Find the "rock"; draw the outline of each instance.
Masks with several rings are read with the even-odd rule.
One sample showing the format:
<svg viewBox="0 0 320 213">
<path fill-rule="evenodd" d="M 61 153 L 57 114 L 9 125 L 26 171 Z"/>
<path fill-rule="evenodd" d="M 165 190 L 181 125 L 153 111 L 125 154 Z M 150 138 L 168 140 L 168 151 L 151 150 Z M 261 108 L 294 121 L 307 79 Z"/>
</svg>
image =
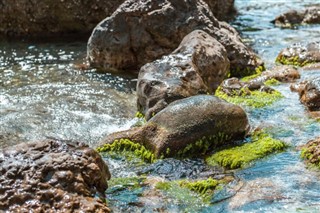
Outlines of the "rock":
<svg viewBox="0 0 320 213">
<path fill-rule="evenodd" d="M 226 76 L 229 70 L 229 62 L 225 48 L 217 41 L 205 32 L 200 30 L 196 30 L 187 35 L 176 50 L 168 56 L 164 56 L 160 59 L 145 65 L 140 69 L 137 86 L 138 104 L 138 110 L 144 114 L 147 120 L 160 111 L 173 101 L 199 94 L 214 93 L 217 88 Z"/>
<path fill-rule="evenodd" d="M 170 104 L 147 122 L 144 126 L 133 128 L 129 130 L 112 134 L 107 137 L 98 145 L 111 144 L 117 140 L 125 138 L 130 140 L 136 143 L 140 143 L 153 152 L 156 157 L 165 156 L 163 157 L 178 156 L 199 156 L 204 153 L 217 147 L 231 143 L 237 139 L 243 139 L 249 128 L 248 118 L 244 110 L 240 107 L 232 104 L 213 96 L 205 95 L 199 95 L 175 101 Z"/>
<path fill-rule="evenodd" d="M 320 5 L 316 5 L 318 6 L 312 6 L 307 8 L 303 11 L 301 11 L 291 10 L 277 17 L 272 21 L 276 26 L 281 27 L 288 27 L 290 28 L 296 25 L 309 24 L 320 24 Z"/>
<path fill-rule="evenodd" d="M 204 0 L 208 5 L 210 10 L 211 10 L 215 17 L 219 20 L 226 21 L 232 19 L 235 14 L 236 14 L 236 10 L 234 6 L 234 0 Z"/>
<path fill-rule="evenodd" d="M 124 1 L 122 0 L 64 0 L 60 1 L 52 0 L 2 0 L 0 3 L 0 33 L 9 36 L 7 37 L 18 36 L 47 37 L 61 35 L 68 35 L 70 34 L 78 37 L 81 34 L 88 35 L 97 24 L 107 16 L 113 13 L 118 6 Z"/>
<path fill-rule="evenodd" d="M 310 111 L 320 111 L 320 77 L 318 77 L 311 80 L 305 81 L 307 82 L 302 82 L 297 90 L 298 90 L 300 98 L 301 103 L 302 103 L 307 106 Z"/>
<path fill-rule="evenodd" d="M 177 48 L 180 43 L 185 36 L 196 29 L 205 31 L 221 43 L 227 51 L 230 62 L 231 74 L 240 76 L 254 73 L 256 68 L 263 64 L 252 51 L 242 43 L 239 35 L 234 28 L 224 22 L 219 22 L 213 15 L 207 5 L 201 0 L 191 0 L 187 1 L 173 0 L 126 0 L 112 15 L 101 22 L 94 30 L 88 42 L 87 49 L 88 60 L 92 66 L 105 71 L 116 71 L 123 70 L 135 72 L 143 65 L 170 53 Z"/>
<path fill-rule="evenodd" d="M 302 151 L 301 156 L 305 159 L 307 164 L 315 166 L 316 168 L 320 169 L 320 137 L 319 137 L 312 140 L 308 141 L 308 143 L 302 147 Z"/>
<path fill-rule="evenodd" d="M 0 211 L 17 212 L 27 212 L 31 211 L 38 212 L 68 212 L 72 211 L 99 212 L 110 212 L 110 210 L 103 201 L 95 197 L 96 195 L 104 197 L 104 192 L 107 188 L 107 179 L 110 179 L 110 174 L 108 168 L 98 153 L 91 149 L 80 144 L 71 145 L 57 140 L 48 140 L 39 142 L 24 143 L 1 150 L 0 155 L 0 182 L 1 186 L 0 207 Z"/>
<path fill-rule="evenodd" d="M 307 44 L 297 43 L 293 45 L 290 47 L 283 49 L 278 55 L 276 61 L 282 64 L 291 64 L 297 66 L 304 66 L 309 64 L 314 63 L 320 62 L 320 41 L 315 41 L 317 42 L 312 42 Z"/>
</svg>

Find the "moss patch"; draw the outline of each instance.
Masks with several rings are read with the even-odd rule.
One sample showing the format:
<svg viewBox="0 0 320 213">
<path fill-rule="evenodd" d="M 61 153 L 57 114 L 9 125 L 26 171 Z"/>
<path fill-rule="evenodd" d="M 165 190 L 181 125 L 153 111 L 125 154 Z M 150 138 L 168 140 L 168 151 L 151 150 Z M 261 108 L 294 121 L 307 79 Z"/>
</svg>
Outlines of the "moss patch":
<svg viewBox="0 0 320 213">
<path fill-rule="evenodd" d="M 143 177 L 119 177 L 117 178 L 111 178 L 108 182 L 108 187 L 111 188 L 116 186 L 125 187 L 131 187 L 135 188 L 140 187 L 145 180 L 147 178 Z"/>
<path fill-rule="evenodd" d="M 268 80 L 263 83 L 268 86 L 273 86 L 278 85 L 281 83 L 279 81 L 274 78 L 272 78 Z"/>
<path fill-rule="evenodd" d="M 301 157 L 306 160 L 306 163 L 311 167 L 313 167 L 317 169 L 320 169 L 320 138 L 312 141 L 309 141 L 302 149 L 301 153 Z"/>
<path fill-rule="evenodd" d="M 216 165 L 218 164 L 225 167 L 229 169 L 234 169 L 241 168 L 247 165 L 251 162 L 258 159 L 265 157 L 265 156 L 274 152 L 278 152 L 283 150 L 286 148 L 286 144 L 282 141 L 271 138 L 268 134 L 261 132 L 256 132 L 252 137 L 252 142 L 244 144 L 240 146 L 235 147 L 220 151 L 207 158 L 206 161 L 209 165 Z"/>
<path fill-rule="evenodd" d="M 299 56 L 286 57 L 282 55 L 280 55 L 276 58 L 276 62 L 284 65 L 292 65 L 301 67 L 311 64 L 315 63 L 313 61 L 305 60 L 306 61 L 301 61 L 301 58 L 300 60 Z"/>
<path fill-rule="evenodd" d="M 215 96 L 219 97 L 231 103 L 238 105 L 244 105 L 249 106 L 255 108 L 259 108 L 267 106 L 272 104 L 282 98 L 283 98 L 283 96 L 280 92 L 276 91 L 271 92 L 251 91 L 250 92 L 248 96 L 245 92 L 241 95 L 237 96 L 230 96 L 223 92 L 219 87 L 216 91 Z"/>
<path fill-rule="evenodd" d="M 185 199 L 192 202 L 199 202 L 199 198 L 203 203 L 210 203 L 210 201 L 213 195 L 215 190 L 219 188 L 220 185 L 228 183 L 226 181 L 213 179 L 211 178 L 207 178 L 209 179 L 192 181 L 190 180 L 183 180 L 163 182 L 160 182 L 156 184 L 156 188 L 163 191 L 166 191 L 169 196 L 181 201 L 181 202 L 185 202 Z"/>
<path fill-rule="evenodd" d="M 128 139 L 119 139 L 121 140 L 116 140 L 112 143 L 110 144 L 106 144 L 98 148 L 97 149 L 98 152 L 107 152 L 111 151 L 114 152 L 129 151 L 133 153 L 136 156 L 140 158 L 146 162 L 152 163 L 155 162 L 156 158 L 154 154 L 149 150 L 147 149 L 142 145 L 138 143 L 136 143 Z"/>
</svg>

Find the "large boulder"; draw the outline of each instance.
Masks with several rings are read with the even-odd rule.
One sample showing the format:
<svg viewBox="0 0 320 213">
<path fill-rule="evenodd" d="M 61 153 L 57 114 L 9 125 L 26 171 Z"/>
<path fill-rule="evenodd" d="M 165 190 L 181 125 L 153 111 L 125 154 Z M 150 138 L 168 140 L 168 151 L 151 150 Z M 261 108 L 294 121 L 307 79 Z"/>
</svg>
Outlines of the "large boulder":
<svg viewBox="0 0 320 213">
<path fill-rule="evenodd" d="M 282 27 L 288 27 L 290 28 L 296 25 L 307 24 L 320 24 L 320 5 L 315 5 L 317 6 L 312 6 L 307 8 L 303 11 L 291 10 L 275 18 L 272 22 L 273 23 L 277 26 Z"/>
<path fill-rule="evenodd" d="M 24 143 L 1 150 L 0 155 L 0 183 L 1 187 L 0 206 L 0 211 L 15 212 L 111 212 L 103 201 L 104 197 L 104 192 L 107 188 L 107 180 L 111 178 L 108 168 L 98 153 L 91 149 L 80 144 L 69 144 L 55 140 L 48 140 L 39 142 Z M 102 199 L 95 198 L 99 195 Z"/>
<path fill-rule="evenodd" d="M 225 48 L 216 40 L 208 34 L 200 30 L 196 30 L 187 35 L 176 50 L 168 56 L 164 56 L 160 59 L 145 65 L 140 69 L 137 86 L 138 104 L 138 110 L 144 114 L 147 120 L 164 108 L 170 103 L 176 100 L 199 94 L 214 93 L 217 88 L 226 76 L 229 70 L 230 65 Z"/>
<path fill-rule="evenodd" d="M 99 145 L 111 144 L 122 139 L 128 139 L 133 142 L 141 144 L 153 152 L 156 157 L 162 156 L 166 157 L 175 156 L 184 156 L 193 155 L 198 156 L 217 147 L 230 144 L 235 140 L 244 138 L 249 128 L 248 118 L 244 110 L 239 106 L 229 103 L 214 96 L 204 95 L 199 95 L 183 99 L 173 102 L 157 114 L 144 125 L 141 127 L 136 127 L 129 130 L 111 134 L 104 139 Z"/>
<path fill-rule="evenodd" d="M 224 46 L 227 51 L 231 66 L 230 67 L 232 75 L 239 75 L 252 74 L 258 66 L 263 65 L 253 51 L 243 44 L 238 33 L 231 26 L 224 22 L 220 22 L 214 17 L 207 4 L 200 0 L 190 0 L 186 1 L 174 0 L 126 0 L 112 15 L 101 22 L 94 30 L 88 42 L 87 49 L 88 60 L 92 66 L 107 71 L 130 70 L 136 72 L 143 65 L 170 53 L 177 48 L 180 43 L 185 36 L 196 29 L 203 30 L 220 42 Z"/>
<path fill-rule="evenodd" d="M 282 50 L 278 55 L 276 61 L 283 64 L 291 64 L 297 66 L 304 66 L 308 64 L 320 62 L 320 41 L 315 41 L 317 42 L 311 42 L 307 44 L 299 43 L 294 44 L 291 46 Z"/>
<path fill-rule="evenodd" d="M 83 34 L 88 35 L 97 24 L 107 16 L 111 15 L 124 0 L 63 0 L 59 1 L 53 0 L 0 0 L 0 33 L 11 37 L 14 36 L 22 36 L 43 37 L 61 35 L 71 35 L 79 36 L 79 34 Z"/>
</svg>

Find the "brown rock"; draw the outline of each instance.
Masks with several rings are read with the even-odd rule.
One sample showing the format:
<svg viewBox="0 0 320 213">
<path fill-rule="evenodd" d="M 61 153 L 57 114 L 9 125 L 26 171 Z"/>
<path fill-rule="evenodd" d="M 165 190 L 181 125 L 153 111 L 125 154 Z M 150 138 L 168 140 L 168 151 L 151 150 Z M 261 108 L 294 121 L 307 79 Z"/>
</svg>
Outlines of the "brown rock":
<svg viewBox="0 0 320 213">
<path fill-rule="evenodd" d="M 24 143 L 0 151 L 0 183 L 1 187 L 0 206 L 0 211 L 17 212 L 75 212 L 79 211 L 90 212 L 111 212 L 103 201 L 94 196 L 99 195 L 104 198 L 104 192 L 107 188 L 107 179 L 110 179 L 110 174 L 108 168 L 98 153 L 91 149 L 80 144 L 73 145 L 55 140 L 40 141 L 42 142 Z"/>
<path fill-rule="evenodd" d="M 236 10 L 234 6 L 234 0 L 204 0 L 208 5 L 214 16 L 219 20 L 226 21 L 232 19 L 235 14 L 236 14 Z"/>
<path fill-rule="evenodd" d="M 147 122 L 144 126 L 112 134 L 106 137 L 100 144 L 112 143 L 116 140 L 124 138 L 142 144 L 148 149 L 154 152 L 157 157 L 161 156 L 162 154 L 166 157 L 173 156 L 178 156 L 180 151 L 184 150 L 189 145 L 193 145 L 191 149 L 186 154 L 198 156 L 217 147 L 231 143 L 235 140 L 244 138 L 249 128 L 249 124 L 246 114 L 242 108 L 236 105 L 229 103 L 214 96 L 204 95 L 199 95 L 183 99 L 173 102 Z M 195 145 L 198 140 L 208 140 L 209 147 Z"/>
<path fill-rule="evenodd" d="M 227 51 L 231 66 L 230 67 L 232 74 L 240 76 L 253 73 L 256 67 L 263 64 L 252 51 L 242 43 L 239 35 L 236 30 L 226 23 L 218 21 L 213 15 L 206 4 L 201 0 L 191 0 L 187 1 L 173 0 L 150 0 L 146 1 L 140 0 L 126 0 L 112 15 L 101 22 L 94 30 L 88 42 L 87 53 L 90 64 L 95 67 L 107 71 L 114 71 L 123 70 L 136 71 L 145 64 L 170 53 L 177 48 L 179 44 L 186 35 L 197 29 L 205 31 L 221 43 Z"/>
<path fill-rule="evenodd" d="M 301 84 L 298 90 L 300 96 L 300 100 L 303 104 L 307 106 L 310 111 L 320 111 L 320 77 L 316 78 L 315 78 L 302 83 Z"/>
<path fill-rule="evenodd" d="M 149 119 L 172 102 L 179 99 L 199 94 L 213 93 L 223 80 L 229 70 L 229 62 L 225 48 L 217 41 L 205 32 L 200 30 L 196 30 L 187 35 L 183 40 L 178 48 L 171 54 L 153 62 L 145 65 L 140 69 L 137 86 L 138 104 L 138 110 L 145 114 L 146 119 Z"/>
<path fill-rule="evenodd" d="M 64 0 L 60 1 L 54 0 L 0 0 L 0 33 L 10 37 L 15 36 L 21 36 L 44 37 L 62 35 L 73 35 L 78 37 L 81 34 L 88 35 L 97 24 L 103 19 L 113 13 L 124 0 Z"/>
<path fill-rule="evenodd" d="M 277 17 L 272 21 L 276 26 L 283 27 L 288 27 L 290 28 L 296 25 L 307 24 L 319 24 L 320 22 L 320 5 L 316 5 L 318 6 L 312 6 L 307 8 L 303 11 L 301 11 L 291 10 Z"/>
</svg>

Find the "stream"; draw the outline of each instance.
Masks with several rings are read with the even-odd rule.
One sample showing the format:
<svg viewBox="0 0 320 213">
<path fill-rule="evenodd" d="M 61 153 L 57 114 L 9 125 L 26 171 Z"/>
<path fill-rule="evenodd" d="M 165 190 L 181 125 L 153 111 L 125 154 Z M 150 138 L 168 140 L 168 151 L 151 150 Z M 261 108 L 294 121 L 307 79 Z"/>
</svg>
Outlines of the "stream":
<svg viewBox="0 0 320 213">
<path fill-rule="evenodd" d="M 67 42 L 63 41 L 51 42 L 9 41 L 1 39 L 0 44 L 0 148 L 28 141 L 34 141 L 51 138 L 84 142 L 92 147 L 106 135 L 116 131 L 127 129 L 138 121 L 134 116 L 136 112 L 135 76 L 107 74 L 98 73 L 95 69 L 85 70 L 81 69 L 86 53 L 86 41 L 77 41 Z M 320 123 L 313 119 L 299 100 L 298 94 L 290 91 L 290 83 L 283 83 L 272 87 L 282 93 L 284 98 L 270 106 L 259 109 L 245 107 L 252 127 L 263 128 L 275 138 L 285 141 L 290 147 L 284 152 L 272 155 L 256 162 L 245 169 L 233 171 L 237 180 L 216 193 L 212 199 L 211 205 L 195 205 L 186 198 L 184 203 L 177 203 L 170 199 L 145 201 L 148 198 L 142 198 L 146 187 L 142 187 L 132 190 L 108 188 L 107 195 L 108 205 L 116 212 L 280 212 L 320 212 L 320 173 L 307 169 L 300 157 L 300 152 L 297 148 L 320 135 Z M 244 42 L 253 48 L 265 62 L 267 68 L 273 67 L 276 56 L 280 50 L 296 42 L 310 42 L 320 39 L 320 25 L 300 26 L 294 29 L 283 29 L 275 27 L 270 21 L 282 13 L 292 9 L 300 10 L 319 1 L 311 0 L 235 0 L 239 14 L 231 24 L 240 32 Z M 120 156 L 104 156 L 113 176 L 118 177 L 136 176 L 147 171 L 155 177 L 163 177 L 175 179 L 193 174 L 196 178 L 204 171 L 210 170 L 201 159 L 178 160 L 170 159 L 163 160 L 154 166 L 159 168 L 156 172 L 151 166 L 138 161 L 127 161 Z M 301 80 L 319 76 L 320 70 L 300 71 Z M 177 171 L 176 176 L 171 174 L 172 171 Z"/>
</svg>

